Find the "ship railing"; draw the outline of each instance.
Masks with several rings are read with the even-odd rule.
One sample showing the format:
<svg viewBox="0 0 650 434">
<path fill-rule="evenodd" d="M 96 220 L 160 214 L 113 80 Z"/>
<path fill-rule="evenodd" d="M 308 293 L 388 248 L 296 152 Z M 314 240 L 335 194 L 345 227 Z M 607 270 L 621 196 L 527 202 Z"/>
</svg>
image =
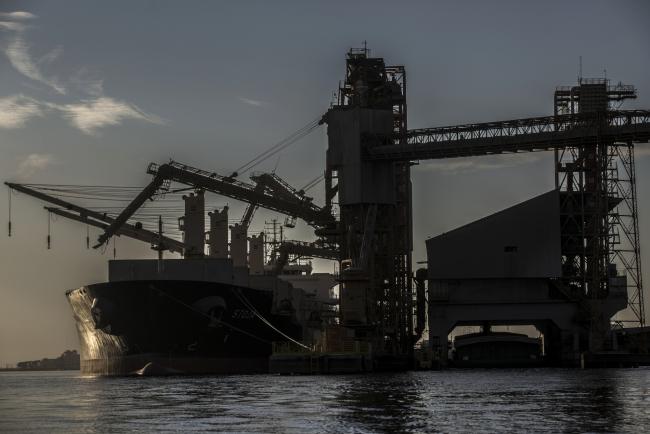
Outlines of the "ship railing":
<svg viewBox="0 0 650 434">
<path fill-rule="evenodd" d="M 272 350 L 273 354 L 306 354 L 315 352 L 312 349 L 301 346 L 289 341 L 280 341 L 278 342 L 272 342 Z"/>
<path fill-rule="evenodd" d="M 294 343 L 285 341 L 277 342 L 273 342 L 272 345 L 273 354 L 311 354 L 315 355 L 320 354 L 359 354 L 370 355 L 372 351 L 372 345 L 368 342 L 348 339 L 344 339 L 336 343 L 329 342 L 328 346 L 323 343 L 317 344 L 312 350 L 299 346 Z"/>
</svg>

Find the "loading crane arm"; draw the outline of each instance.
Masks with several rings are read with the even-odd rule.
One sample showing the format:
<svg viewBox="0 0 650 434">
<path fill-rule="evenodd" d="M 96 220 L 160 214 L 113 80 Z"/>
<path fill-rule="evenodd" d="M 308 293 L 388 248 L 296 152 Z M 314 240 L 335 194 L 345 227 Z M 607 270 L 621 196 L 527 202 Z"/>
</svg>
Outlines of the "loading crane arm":
<svg viewBox="0 0 650 434">
<path fill-rule="evenodd" d="M 54 214 L 76 221 L 106 230 L 116 220 L 105 214 L 85 208 L 36 190 L 25 185 L 14 183 L 4 182 L 9 188 L 20 192 L 52 204 L 61 208 L 49 207 L 44 208 Z M 157 250 L 166 250 L 183 254 L 184 250 L 184 244 L 172 238 L 166 237 L 138 226 L 124 223 L 115 231 L 114 235 L 121 235 L 149 243 Z"/>
<path fill-rule="evenodd" d="M 133 215 L 146 201 L 152 199 L 152 198 L 163 184 L 165 180 L 165 171 L 163 171 L 158 173 L 152 180 L 115 219 L 98 238 L 97 243 L 93 248 L 98 248 L 107 242 Z"/>
<path fill-rule="evenodd" d="M 257 205 L 253 203 L 249 203 L 244 213 L 240 222 L 240 226 L 247 228 L 249 227 L 252 220 L 252 218 L 254 214 L 257 209 Z"/>
<path fill-rule="evenodd" d="M 151 162 L 146 173 L 153 175 L 153 179 L 114 220 L 108 226 L 98 239 L 97 244 L 92 247 L 97 248 L 106 243 L 133 215 L 147 200 L 152 198 L 161 188 L 166 189 L 165 185 L 173 181 L 187 185 L 193 188 L 208 191 L 245 202 L 251 204 L 247 210 L 243 221 L 249 221 L 257 207 L 262 207 L 300 218 L 316 228 L 319 228 L 333 224 L 335 220 L 330 212 L 313 204 L 311 198 L 299 195 L 299 199 L 288 197 L 284 194 L 277 194 L 278 189 L 283 185 L 279 178 L 265 179 L 255 185 L 238 181 L 232 177 L 223 176 L 213 172 L 209 172 L 173 161 L 160 165 Z M 273 181 L 277 188 L 268 188 L 267 181 Z"/>
<path fill-rule="evenodd" d="M 286 265 L 291 254 L 295 255 L 319 258 L 338 261 L 340 257 L 338 250 L 333 248 L 329 248 L 317 242 L 311 243 L 296 241 L 284 241 L 278 248 L 279 254 L 273 268 L 273 274 L 278 275 Z"/>
<path fill-rule="evenodd" d="M 249 202 L 240 222 L 240 226 L 244 228 L 248 229 L 255 213 L 258 207 L 257 203 L 253 202 Z M 255 187 L 255 191 L 261 194 L 264 192 L 265 186 L 263 181 L 257 181 Z"/>
<path fill-rule="evenodd" d="M 150 243 L 153 249 L 157 251 L 162 251 L 166 250 L 173 253 L 184 254 L 185 246 L 182 242 L 173 239 L 139 227 L 136 225 L 132 225 L 125 223 L 116 231 L 115 235 L 120 236 L 124 236 L 141 241 Z M 75 214 L 59 208 L 49 207 L 44 208 L 53 214 L 72 220 L 105 230 L 114 219 L 106 218 L 102 221 L 93 219 L 86 215 L 80 214 Z"/>
<path fill-rule="evenodd" d="M 329 211 L 312 203 L 312 199 L 305 196 L 299 199 L 287 197 L 270 188 L 264 183 L 265 188 L 259 188 L 255 185 L 236 180 L 232 177 L 223 176 L 213 172 L 209 172 L 173 161 L 159 166 L 153 163 L 149 166 L 148 173 L 154 176 L 154 180 L 159 179 L 158 186 L 165 180 L 176 182 L 238 200 L 264 208 L 279 212 L 283 214 L 300 218 L 315 228 L 320 228 L 334 223 L 335 219 Z M 138 203 L 142 204 L 146 198 Z M 137 205 L 137 200 L 132 203 Z"/>
<path fill-rule="evenodd" d="M 271 192 L 288 200 L 298 202 L 296 203 L 310 202 L 311 198 L 305 196 L 304 191 L 298 191 L 275 173 L 263 173 L 256 173 L 251 176 L 251 179 L 257 183 L 263 185 Z"/>
</svg>

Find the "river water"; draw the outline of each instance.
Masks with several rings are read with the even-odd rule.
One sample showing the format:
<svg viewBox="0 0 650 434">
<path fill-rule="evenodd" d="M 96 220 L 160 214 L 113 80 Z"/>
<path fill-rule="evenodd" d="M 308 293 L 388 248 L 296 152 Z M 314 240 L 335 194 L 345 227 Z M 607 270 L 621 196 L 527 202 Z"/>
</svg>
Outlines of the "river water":
<svg viewBox="0 0 650 434">
<path fill-rule="evenodd" d="M 351 433 L 390 432 L 638 432 L 650 431 L 650 368 L 599 370 L 539 369 L 515 370 L 458 370 L 351 376 L 263 376 L 111 378 L 81 376 L 78 372 L 0 372 L 0 432 L 208 432 L 257 432 L 270 433 L 347 432 Z"/>
</svg>

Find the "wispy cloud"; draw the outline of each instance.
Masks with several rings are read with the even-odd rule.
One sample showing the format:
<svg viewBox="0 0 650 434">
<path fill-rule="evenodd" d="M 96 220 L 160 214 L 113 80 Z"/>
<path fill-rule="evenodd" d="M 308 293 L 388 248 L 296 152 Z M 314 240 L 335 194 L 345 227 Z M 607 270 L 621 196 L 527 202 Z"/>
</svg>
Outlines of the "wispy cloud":
<svg viewBox="0 0 650 434">
<path fill-rule="evenodd" d="M 66 91 L 64 87 L 58 83 L 56 79 L 45 77 L 38 66 L 33 60 L 29 53 L 29 49 L 28 45 L 20 33 L 18 33 L 11 39 L 4 50 L 5 54 L 14 68 L 23 75 L 31 79 L 44 84 L 52 88 L 60 94 L 65 94 Z"/>
<path fill-rule="evenodd" d="M 49 63 L 59 57 L 62 52 L 62 47 L 58 47 L 46 54 L 38 63 L 34 61 L 29 52 L 29 46 L 25 40 L 23 34 L 27 28 L 21 21 L 37 18 L 35 15 L 25 11 L 16 11 L 8 13 L 0 13 L 0 29 L 13 32 L 7 43 L 2 45 L 2 49 L 11 64 L 18 72 L 31 79 L 46 85 L 50 87 L 60 94 L 65 94 L 65 88 L 54 78 L 46 77 L 41 70 L 38 64 L 39 63 Z"/>
<path fill-rule="evenodd" d="M 239 97 L 239 100 L 244 103 L 250 105 L 257 107 L 260 107 L 268 105 L 268 103 L 264 101 L 252 99 L 241 97 Z"/>
<path fill-rule="evenodd" d="M 23 31 L 26 27 L 21 23 L 6 21 L 0 21 L 0 30 L 8 31 L 19 32 Z"/>
<path fill-rule="evenodd" d="M 58 46 L 51 50 L 39 59 L 38 62 L 40 64 L 48 64 L 53 62 L 57 60 L 63 53 L 63 46 Z"/>
<path fill-rule="evenodd" d="M 45 75 L 41 69 L 54 62 L 62 56 L 64 50 L 62 46 L 55 47 L 37 60 L 30 55 L 30 48 L 24 36 L 28 27 L 21 21 L 36 19 L 36 15 L 23 11 L 0 13 L 0 30 L 9 31 L 9 37 L 0 47 L 13 67 L 23 75 L 35 81 L 46 85 L 62 95 L 66 95 L 68 85 L 73 93 L 80 92 L 87 98 L 63 104 L 34 99 L 21 94 L 0 98 L 0 128 L 16 128 L 23 127 L 29 119 L 50 112 L 60 113 L 74 127 L 87 134 L 96 135 L 101 128 L 119 124 L 130 119 L 160 124 L 164 123 L 162 119 L 146 112 L 132 104 L 105 96 L 102 78 L 82 67 L 66 81 L 67 86 L 63 86 L 55 77 Z M 262 105 L 262 102 L 250 100 L 252 104 Z M 33 158 L 29 164 L 35 164 Z"/>
<path fill-rule="evenodd" d="M 35 173 L 43 170 L 55 163 L 55 158 L 50 154 L 33 153 L 21 158 L 17 166 L 17 170 L 16 175 L 21 178 L 26 178 L 30 177 Z"/>
<path fill-rule="evenodd" d="M 38 18 L 37 17 L 36 15 L 26 11 L 14 11 L 12 12 L 8 12 L 0 13 L 0 19 L 19 20 L 26 20 Z"/>
<path fill-rule="evenodd" d="M 5 13 L 0 13 L 0 30 L 18 32 L 23 32 L 26 28 L 25 24 L 15 21 L 22 21 L 37 18 L 36 15 L 30 13 L 25 11 L 17 11 L 13 12 Z"/>
<path fill-rule="evenodd" d="M 84 87 L 84 92 L 90 95 L 95 96 L 99 96 L 103 95 L 104 91 L 103 90 L 103 86 L 104 80 L 100 79 L 97 80 L 87 81 Z"/>
<path fill-rule="evenodd" d="M 418 170 L 434 171 L 438 172 L 454 174 L 490 170 L 495 170 L 523 165 L 533 163 L 539 161 L 542 157 L 538 154 L 527 153 L 525 154 L 507 154 L 488 156 L 481 156 L 469 158 L 459 158 L 440 160 L 432 162 L 427 162 L 417 166 Z"/>
<path fill-rule="evenodd" d="M 95 97 L 99 97 L 104 95 L 104 80 L 95 72 L 90 72 L 87 67 L 82 67 L 74 74 L 69 79 L 70 86 L 83 93 Z"/>
<path fill-rule="evenodd" d="M 22 127 L 30 119 L 34 117 L 42 116 L 43 113 L 42 106 L 39 102 L 31 98 L 19 94 L 7 97 L 0 98 L 0 128 L 9 129 Z"/>
<path fill-rule="evenodd" d="M 50 107 L 60 110 L 69 121 L 74 126 L 87 134 L 96 134 L 98 129 L 104 127 L 118 124 L 125 120 L 132 119 L 150 122 L 160 124 L 164 122 L 158 117 L 145 112 L 134 105 L 130 104 L 107 97 L 100 97 L 95 99 L 82 101 L 78 103 L 59 105 L 50 104 Z"/>
<path fill-rule="evenodd" d="M 75 103 L 65 104 L 57 104 L 49 102 L 42 102 L 26 96 L 19 94 L 8 97 L 0 98 L 0 128 L 8 129 L 21 128 L 32 118 L 42 116 L 48 111 L 61 113 L 65 119 L 69 121 L 72 126 L 87 134 L 96 135 L 101 128 L 119 124 L 126 120 L 138 120 L 158 124 L 164 124 L 163 120 L 157 116 L 150 114 L 131 104 L 104 96 Z"/>
</svg>

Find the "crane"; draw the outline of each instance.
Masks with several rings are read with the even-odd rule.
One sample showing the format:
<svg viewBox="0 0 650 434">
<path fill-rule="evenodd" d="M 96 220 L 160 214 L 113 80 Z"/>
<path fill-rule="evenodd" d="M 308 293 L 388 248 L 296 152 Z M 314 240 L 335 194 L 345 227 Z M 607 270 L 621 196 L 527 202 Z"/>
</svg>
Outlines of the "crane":
<svg viewBox="0 0 650 434">
<path fill-rule="evenodd" d="M 336 246 L 330 247 L 323 245 L 320 241 L 310 243 L 300 241 L 288 240 L 282 242 L 278 248 L 278 254 L 274 264 L 273 265 L 273 275 L 279 275 L 288 262 L 290 255 L 319 258 L 338 261 L 340 260 L 340 255 Z"/>
<path fill-rule="evenodd" d="M 206 171 L 173 161 L 160 165 L 151 162 L 146 173 L 153 175 L 153 179 L 114 220 L 99 237 L 95 249 L 104 244 L 146 201 L 151 199 L 168 182 L 175 182 L 228 197 L 293 216 L 299 217 L 312 226 L 318 228 L 334 224 L 334 218 L 329 209 L 319 207 L 313 203 L 311 199 L 305 196 L 299 197 L 273 194 L 278 190 L 263 188 L 212 172 Z M 249 215 L 253 213 L 255 208 L 250 208 Z M 276 183 L 278 178 L 272 178 Z"/>
<path fill-rule="evenodd" d="M 116 220 L 104 213 L 97 212 L 77 205 L 72 203 L 36 190 L 28 186 L 16 183 L 4 182 L 11 189 L 20 192 L 60 207 L 61 208 L 49 207 L 44 207 L 50 213 L 93 226 L 104 230 Z M 166 250 L 183 255 L 185 247 L 182 242 L 142 228 L 139 224 L 132 225 L 124 222 L 115 232 L 116 235 L 122 235 L 131 238 L 150 243 L 154 250 Z"/>
<path fill-rule="evenodd" d="M 251 175 L 250 179 L 255 183 L 254 191 L 258 194 L 269 194 L 277 197 L 281 197 L 288 202 L 294 202 L 297 204 L 309 203 L 312 199 L 304 195 L 304 191 L 299 191 L 290 186 L 287 182 L 274 173 L 257 172 Z M 255 202 L 250 200 L 240 222 L 240 225 L 247 228 L 249 227 L 253 216 L 259 205 Z M 289 217 L 295 219 L 295 214 Z"/>
</svg>

